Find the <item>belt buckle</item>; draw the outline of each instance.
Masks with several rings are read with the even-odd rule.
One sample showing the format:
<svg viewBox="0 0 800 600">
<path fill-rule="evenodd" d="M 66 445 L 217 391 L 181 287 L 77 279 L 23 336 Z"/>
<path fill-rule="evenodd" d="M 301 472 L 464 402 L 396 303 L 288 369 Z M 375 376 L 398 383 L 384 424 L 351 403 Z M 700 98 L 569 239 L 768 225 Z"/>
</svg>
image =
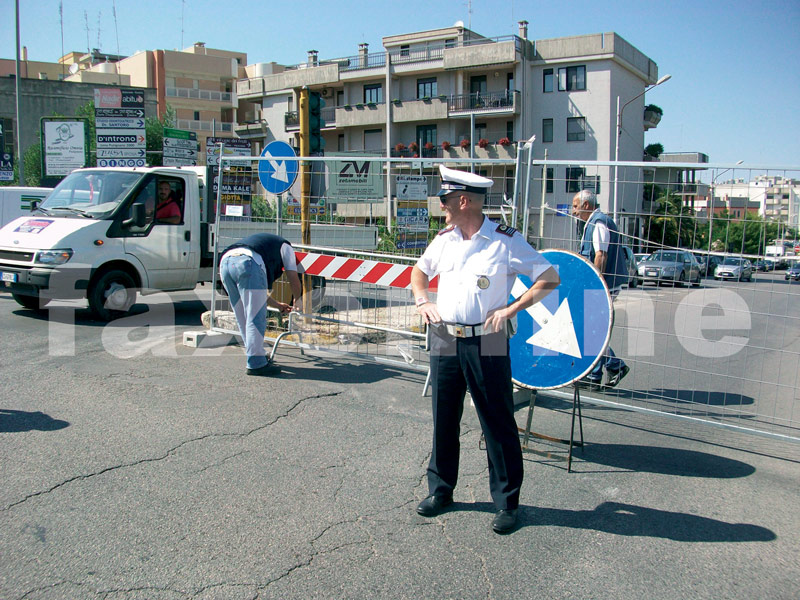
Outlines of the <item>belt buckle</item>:
<svg viewBox="0 0 800 600">
<path fill-rule="evenodd" d="M 464 327 L 460 325 L 455 325 L 453 326 L 454 330 L 454 335 L 455 337 L 464 338 L 465 336 L 465 327 Z"/>
</svg>

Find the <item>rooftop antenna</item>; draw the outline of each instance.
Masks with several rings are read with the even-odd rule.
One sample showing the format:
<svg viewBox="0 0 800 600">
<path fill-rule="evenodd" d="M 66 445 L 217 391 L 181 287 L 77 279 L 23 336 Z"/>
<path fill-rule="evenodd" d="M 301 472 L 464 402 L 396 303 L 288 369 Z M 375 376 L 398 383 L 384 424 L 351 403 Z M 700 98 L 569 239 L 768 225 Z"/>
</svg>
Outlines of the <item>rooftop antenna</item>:
<svg viewBox="0 0 800 600">
<path fill-rule="evenodd" d="M 98 10 L 97 25 L 97 40 L 96 49 L 99 51 L 101 48 L 101 41 L 100 43 L 101 35 L 101 20 L 102 12 Z"/>
<path fill-rule="evenodd" d="M 472 12 L 472 1 L 468 0 L 467 4 L 468 6 L 468 28 L 471 32 L 472 28 L 471 24 Z"/>
<path fill-rule="evenodd" d="M 184 16 L 185 0 L 182 0 L 181 5 L 181 47 L 180 45 L 181 51 L 184 47 Z"/>
<path fill-rule="evenodd" d="M 90 53 L 91 49 L 90 48 L 89 29 L 88 14 L 86 10 L 84 10 L 84 16 L 86 33 L 87 41 L 87 54 Z"/>
<path fill-rule="evenodd" d="M 64 36 L 63 13 L 63 0 L 60 0 L 59 5 L 60 26 L 61 34 L 61 52 L 62 60 L 60 61 L 62 65 L 62 79 L 66 78 L 65 66 L 63 56 L 64 58 Z"/>
<path fill-rule="evenodd" d="M 122 85 L 121 84 L 121 80 L 119 70 L 120 51 L 118 31 L 118 27 L 117 16 L 116 11 L 115 0 L 112 0 L 112 13 L 114 20 L 115 31 L 116 39 L 117 59 L 115 62 L 115 70 L 118 76 L 118 84 Z"/>
</svg>

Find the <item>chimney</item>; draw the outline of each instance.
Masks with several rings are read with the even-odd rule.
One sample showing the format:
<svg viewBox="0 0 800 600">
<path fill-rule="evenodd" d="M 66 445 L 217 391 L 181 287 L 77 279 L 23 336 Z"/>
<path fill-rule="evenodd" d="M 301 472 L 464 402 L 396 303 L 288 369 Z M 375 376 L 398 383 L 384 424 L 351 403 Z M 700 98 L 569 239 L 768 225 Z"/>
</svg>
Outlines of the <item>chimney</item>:
<svg viewBox="0 0 800 600">
<path fill-rule="evenodd" d="M 27 61 L 27 47 L 25 46 L 23 46 L 21 52 L 21 60 L 23 61 Z"/>
<path fill-rule="evenodd" d="M 318 66 L 319 62 L 318 61 L 318 50 L 310 50 L 306 53 L 308 54 L 307 65 L 311 67 Z"/>
<path fill-rule="evenodd" d="M 368 43 L 359 43 L 359 61 L 362 68 L 366 68 L 368 61 Z"/>
<path fill-rule="evenodd" d="M 194 45 L 194 53 L 197 54 L 205 55 L 206 53 L 205 42 L 195 42 Z"/>
<path fill-rule="evenodd" d="M 529 21 L 523 20 L 518 22 L 519 28 L 519 37 L 523 39 L 527 40 L 528 36 L 528 27 Z"/>
</svg>

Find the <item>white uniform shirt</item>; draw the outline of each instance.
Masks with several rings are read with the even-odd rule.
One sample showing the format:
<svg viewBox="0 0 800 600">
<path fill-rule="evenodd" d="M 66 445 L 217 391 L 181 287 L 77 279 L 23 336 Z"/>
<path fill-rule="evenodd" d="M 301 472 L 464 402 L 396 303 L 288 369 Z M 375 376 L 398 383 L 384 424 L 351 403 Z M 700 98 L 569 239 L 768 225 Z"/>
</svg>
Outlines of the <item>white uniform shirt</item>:
<svg viewBox="0 0 800 600">
<path fill-rule="evenodd" d="M 415 265 L 430 279 L 439 274 L 437 302 L 438 310 L 444 322 L 471 325 L 484 323 L 490 311 L 507 306 L 512 286 L 518 274 L 526 275 L 534 282 L 551 265 L 516 232 L 509 236 L 509 229 L 485 218 L 481 228 L 471 239 L 463 239 L 460 229 L 456 227 L 439 232 Z"/>
</svg>

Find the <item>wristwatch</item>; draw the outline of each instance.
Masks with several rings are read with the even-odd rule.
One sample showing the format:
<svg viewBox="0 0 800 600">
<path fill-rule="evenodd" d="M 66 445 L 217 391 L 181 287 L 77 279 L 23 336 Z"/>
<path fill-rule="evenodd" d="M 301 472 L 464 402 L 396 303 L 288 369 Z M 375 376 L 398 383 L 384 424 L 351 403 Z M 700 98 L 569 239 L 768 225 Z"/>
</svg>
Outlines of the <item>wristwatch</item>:
<svg viewBox="0 0 800 600">
<path fill-rule="evenodd" d="M 422 297 L 418 297 L 417 299 L 416 297 L 416 306 L 419 307 L 431 301 L 426 298 Z"/>
</svg>

